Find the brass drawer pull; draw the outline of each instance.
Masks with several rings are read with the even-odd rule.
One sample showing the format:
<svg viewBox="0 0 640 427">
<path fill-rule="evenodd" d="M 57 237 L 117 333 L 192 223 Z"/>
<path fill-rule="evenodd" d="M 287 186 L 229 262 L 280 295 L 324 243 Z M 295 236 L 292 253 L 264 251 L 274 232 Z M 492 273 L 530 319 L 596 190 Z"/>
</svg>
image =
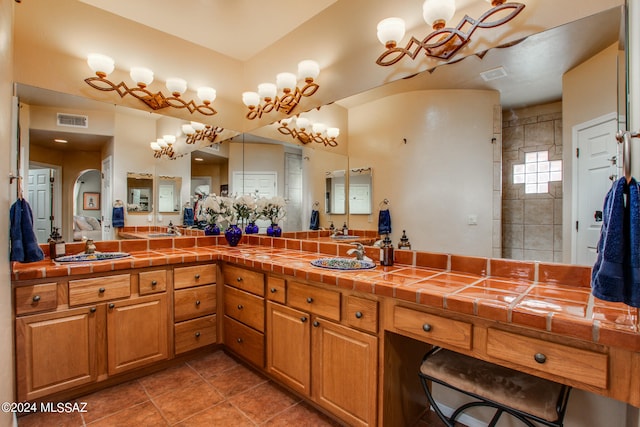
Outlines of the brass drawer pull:
<svg viewBox="0 0 640 427">
<path fill-rule="evenodd" d="M 430 332 L 432 330 L 432 326 L 430 324 L 426 323 L 422 326 L 423 331 L 428 332 Z"/>
<path fill-rule="evenodd" d="M 38 295 L 34 295 L 36 296 L 33 296 L 32 301 L 35 303 L 39 302 L 41 299 L 42 298 Z"/>
<path fill-rule="evenodd" d="M 103 287 L 102 287 L 98 290 L 100 294 L 101 292 L 101 294 L 105 292 L 105 288 Z"/>
<path fill-rule="evenodd" d="M 195 336 L 196 338 L 200 337 L 200 332 L 195 332 Z"/>
<path fill-rule="evenodd" d="M 110 303 L 109 306 L 110 309 L 112 309 L 116 306 L 115 305 L 114 303 Z"/>
<path fill-rule="evenodd" d="M 270 292 L 272 293 L 276 293 L 277 291 L 277 289 L 273 287 L 271 289 L 270 287 Z"/>
<path fill-rule="evenodd" d="M 199 306 L 201 304 L 200 300 L 196 300 L 195 303 L 196 306 Z"/>
<path fill-rule="evenodd" d="M 236 341 L 241 344 L 242 342 L 243 344 L 243 339 L 239 337 Z"/>
<path fill-rule="evenodd" d="M 363 316 L 362 312 L 359 311 L 355 313 L 355 317 L 359 319 L 363 317 Z"/>
<path fill-rule="evenodd" d="M 300 318 L 301 322 L 303 322 L 303 323 L 307 321 L 308 320 L 307 317 L 304 316 Z"/>
<path fill-rule="evenodd" d="M 242 310 L 244 308 L 242 304 L 238 304 L 237 306 L 238 310 Z"/>
<path fill-rule="evenodd" d="M 534 356 L 534 360 L 538 363 L 543 364 L 546 362 L 546 357 L 544 354 L 540 353 L 536 353 Z"/>
<path fill-rule="evenodd" d="M 306 301 L 308 302 L 306 303 L 311 303 L 313 302 L 313 298 L 311 297 L 307 297 Z"/>
</svg>

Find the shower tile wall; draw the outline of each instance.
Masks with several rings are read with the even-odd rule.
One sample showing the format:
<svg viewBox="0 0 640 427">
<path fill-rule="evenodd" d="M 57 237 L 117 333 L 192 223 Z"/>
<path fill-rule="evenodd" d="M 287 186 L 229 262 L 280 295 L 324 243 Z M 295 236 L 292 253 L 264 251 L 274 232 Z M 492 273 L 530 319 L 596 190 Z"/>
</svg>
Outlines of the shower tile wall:
<svg viewBox="0 0 640 427">
<path fill-rule="evenodd" d="M 549 182 L 549 194 L 525 194 L 524 184 L 513 184 L 513 166 L 525 163 L 525 153 L 539 151 L 549 151 L 549 160 L 562 160 L 562 106 L 561 102 L 520 109 L 503 111 L 502 170 L 502 257 L 520 260 L 531 260 L 562 262 L 562 182 Z"/>
</svg>

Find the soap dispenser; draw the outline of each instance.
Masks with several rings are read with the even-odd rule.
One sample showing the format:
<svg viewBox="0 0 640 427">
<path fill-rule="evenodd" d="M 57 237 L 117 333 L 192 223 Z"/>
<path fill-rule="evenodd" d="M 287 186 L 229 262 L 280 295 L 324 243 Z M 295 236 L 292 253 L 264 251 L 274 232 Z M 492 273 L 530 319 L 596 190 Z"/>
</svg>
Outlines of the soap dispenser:
<svg viewBox="0 0 640 427">
<path fill-rule="evenodd" d="M 403 234 L 398 245 L 398 249 L 405 249 L 405 248 L 410 250 L 411 248 L 411 244 L 407 236 L 406 237 L 406 232 L 407 231 L 403 230 Z"/>
<path fill-rule="evenodd" d="M 342 229 L 342 234 L 345 236 L 347 236 L 349 232 L 348 233 L 348 228 L 346 222 L 344 222 Z"/>
<path fill-rule="evenodd" d="M 335 231 L 335 227 L 332 220 L 331 222 L 330 220 L 330 225 L 329 229 L 331 232 Z"/>
<path fill-rule="evenodd" d="M 387 234 L 382 243 L 381 247 L 380 260 L 380 264 L 383 266 L 392 266 L 394 261 L 394 250 L 392 242 L 388 234 Z"/>
<path fill-rule="evenodd" d="M 52 230 L 52 231 L 48 240 L 49 246 L 49 251 L 50 259 L 54 259 L 65 255 L 66 251 L 66 246 L 65 242 L 62 238 L 61 234 L 59 232 L 59 228 L 55 227 Z"/>
</svg>

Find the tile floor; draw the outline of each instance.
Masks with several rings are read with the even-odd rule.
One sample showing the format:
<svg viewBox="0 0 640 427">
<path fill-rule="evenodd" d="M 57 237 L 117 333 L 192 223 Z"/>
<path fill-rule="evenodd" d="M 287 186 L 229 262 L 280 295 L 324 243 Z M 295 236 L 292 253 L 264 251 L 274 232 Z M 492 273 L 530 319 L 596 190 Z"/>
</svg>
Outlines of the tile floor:
<svg viewBox="0 0 640 427">
<path fill-rule="evenodd" d="M 315 409 L 255 371 L 240 363 L 222 351 L 222 349 L 174 367 L 76 399 L 76 402 L 86 402 L 86 413 L 75 412 L 67 414 L 47 413 L 29 414 L 18 418 L 18 427 L 41 426 L 45 427 L 116 426 L 208 426 L 240 427 L 249 426 L 302 426 L 306 427 L 339 426 L 340 424 Z M 416 427 L 441 426 L 440 422 L 427 415 Z"/>
</svg>

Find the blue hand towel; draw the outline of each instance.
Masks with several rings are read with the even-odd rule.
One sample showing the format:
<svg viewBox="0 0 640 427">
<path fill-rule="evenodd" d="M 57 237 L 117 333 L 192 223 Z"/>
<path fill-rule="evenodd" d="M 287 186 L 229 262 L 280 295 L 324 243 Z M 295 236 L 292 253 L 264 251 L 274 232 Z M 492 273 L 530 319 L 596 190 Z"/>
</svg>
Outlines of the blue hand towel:
<svg viewBox="0 0 640 427">
<path fill-rule="evenodd" d="M 625 278 L 625 252 L 628 252 L 628 243 L 625 210 L 624 195 L 627 185 L 625 178 L 620 178 L 606 196 L 603 211 L 603 220 L 600 237 L 597 248 L 598 255 L 592 271 L 592 294 L 596 297 L 607 301 L 620 302 L 624 300 Z"/>
<path fill-rule="evenodd" d="M 193 226 L 194 222 L 194 215 L 193 208 L 189 207 L 185 207 L 183 213 L 183 225 L 186 226 Z"/>
<path fill-rule="evenodd" d="M 11 261 L 16 261 L 26 263 L 44 260 L 44 254 L 38 243 L 33 227 L 33 215 L 30 207 L 27 201 L 23 199 L 19 199 L 10 207 L 10 238 L 11 248 L 10 257 Z"/>
<path fill-rule="evenodd" d="M 633 307 L 640 308 L 640 194 L 640 190 L 638 184 L 632 177 L 629 184 L 628 211 L 629 209 L 629 244 L 628 259 L 626 263 L 624 298 L 624 303 Z"/>
<path fill-rule="evenodd" d="M 112 212 L 112 226 L 115 228 L 121 228 L 125 226 L 124 217 L 124 210 L 123 206 L 114 206 Z"/>
<path fill-rule="evenodd" d="M 313 230 L 319 230 L 319 211 L 314 209 L 311 213 L 310 224 L 310 229 Z"/>
<path fill-rule="evenodd" d="M 378 229 L 378 235 L 391 234 L 391 219 L 389 209 L 380 210 L 379 214 Z"/>
</svg>

